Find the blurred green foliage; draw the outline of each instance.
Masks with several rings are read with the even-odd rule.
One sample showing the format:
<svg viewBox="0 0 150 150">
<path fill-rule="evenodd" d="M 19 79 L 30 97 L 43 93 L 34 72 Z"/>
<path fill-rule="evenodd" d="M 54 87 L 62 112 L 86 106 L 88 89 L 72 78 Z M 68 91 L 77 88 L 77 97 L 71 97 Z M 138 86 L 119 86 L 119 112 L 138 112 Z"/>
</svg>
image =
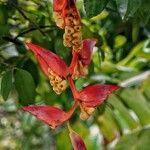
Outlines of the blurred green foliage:
<svg viewBox="0 0 150 150">
<path fill-rule="evenodd" d="M 122 150 L 126 149 L 131 150 L 148 150 L 150 143 L 150 131 L 149 127 L 150 123 L 150 8 L 150 0 L 134 0 L 130 1 L 114 0 L 103 0 L 99 1 L 93 0 L 76 0 L 81 13 L 83 28 L 83 38 L 98 38 L 98 43 L 94 50 L 92 63 L 89 67 L 89 73 L 88 77 L 77 80 L 76 84 L 79 89 L 88 84 L 95 83 L 114 83 L 124 87 L 116 93 L 110 96 L 106 102 L 97 109 L 93 117 L 84 122 L 79 119 L 79 111 L 75 113 L 71 121 L 73 127 L 83 138 L 87 146 L 88 150 L 111 149 Z M 64 47 L 62 39 L 63 31 L 56 27 L 52 15 L 52 5 L 51 1 L 27 0 L 0 0 L 0 81 L 1 85 L 0 110 L 0 149 L 3 150 L 51 150 L 60 149 L 70 150 L 71 146 L 68 144 L 69 140 L 68 132 L 65 125 L 53 130 L 38 121 L 30 115 L 21 111 L 21 106 L 31 104 L 42 105 L 55 105 L 59 106 L 65 110 L 69 110 L 72 102 L 72 95 L 69 89 L 59 96 L 54 93 L 47 80 L 41 71 L 33 55 L 26 49 L 22 43 L 29 40 L 39 44 L 44 47 L 49 49 L 59 55 L 69 64 L 71 60 L 71 50 Z"/>
</svg>

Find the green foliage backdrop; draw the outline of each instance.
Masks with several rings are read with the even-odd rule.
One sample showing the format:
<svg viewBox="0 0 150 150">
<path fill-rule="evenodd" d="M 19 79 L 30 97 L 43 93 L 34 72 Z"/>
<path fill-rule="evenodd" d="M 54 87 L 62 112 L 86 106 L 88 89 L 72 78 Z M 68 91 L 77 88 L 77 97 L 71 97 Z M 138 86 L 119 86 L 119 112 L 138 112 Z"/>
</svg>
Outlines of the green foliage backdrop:
<svg viewBox="0 0 150 150">
<path fill-rule="evenodd" d="M 88 77 L 77 80 L 76 84 L 79 89 L 84 86 L 90 83 L 114 83 L 124 87 L 116 93 L 111 95 L 106 102 L 97 109 L 93 117 L 84 122 L 78 119 L 78 111 L 73 117 L 71 121 L 76 131 L 80 133 L 84 140 L 89 150 L 109 149 L 122 150 L 149 150 L 150 140 L 150 47 L 150 0 L 77 0 L 78 7 L 82 18 L 83 30 L 83 37 L 88 38 L 93 37 L 98 39 L 98 43 L 94 50 L 92 63 L 89 67 L 89 73 Z M 62 94 L 58 96 L 53 92 L 46 78 L 45 78 L 32 54 L 24 47 L 23 42 L 30 40 L 44 47 L 49 49 L 59 55 L 69 64 L 71 59 L 71 50 L 64 48 L 62 38 L 63 32 L 57 28 L 54 22 L 52 14 L 52 4 L 50 0 L 38 1 L 40 0 L 0 0 L 0 84 L 1 82 L 0 91 L 0 150 L 51 150 L 60 149 L 70 150 L 68 132 L 65 126 L 61 126 L 54 131 L 47 126 L 43 124 L 27 113 L 23 113 L 20 109 L 22 105 L 26 105 L 33 104 L 40 105 L 44 104 L 49 105 L 58 105 L 65 110 L 69 109 L 72 98 L 69 88 Z"/>
</svg>

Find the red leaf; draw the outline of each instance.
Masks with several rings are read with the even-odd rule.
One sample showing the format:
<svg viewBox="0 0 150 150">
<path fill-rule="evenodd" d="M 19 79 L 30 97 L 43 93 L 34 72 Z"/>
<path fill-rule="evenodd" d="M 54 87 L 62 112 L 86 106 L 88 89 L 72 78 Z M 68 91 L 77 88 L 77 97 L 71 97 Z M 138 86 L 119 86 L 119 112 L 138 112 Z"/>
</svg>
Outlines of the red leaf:
<svg viewBox="0 0 150 150">
<path fill-rule="evenodd" d="M 64 61 L 58 56 L 50 51 L 39 46 L 35 44 L 29 43 L 25 44 L 27 45 L 27 47 L 33 51 L 37 59 L 41 66 L 41 67 L 46 75 L 47 75 L 48 69 L 49 68 L 54 71 L 54 72 L 60 76 L 66 77 L 67 75 L 67 71 L 68 73 L 67 69 L 68 69 Z"/>
<path fill-rule="evenodd" d="M 97 42 L 97 40 L 95 39 L 86 39 L 84 40 L 83 41 L 83 49 L 81 49 L 80 54 L 81 60 L 85 65 L 89 65 L 91 61 L 91 57 L 93 49 L 93 48 Z"/>
<path fill-rule="evenodd" d="M 79 93 L 79 95 L 78 100 L 81 101 L 84 106 L 89 107 L 95 107 L 101 104 L 103 101 L 107 99 L 107 98 L 111 93 L 119 88 L 117 85 L 111 85 L 101 84 L 97 84 L 95 85 L 91 85 L 86 87 L 82 90 Z"/>
<path fill-rule="evenodd" d="M 26 106 L 22 108 L 23 110 L 28 112 L 37 117 L 37 119 L 38 119 L 44 122 L 53 128 L 55 128 L 60 125 L 64 122 L 68 120 L 71 116 L 76 108 L 77 104 L 75 104 L 70 110 L 69 112 L 65 112 L 62 110 L 58 108 L 51 106 Z"/>
<path fill-rule="evenodd" d="M 56 11 L 62 11 L 62 10 L 67 4 L 67 0 L 53 0 L 53 10 Z"/>
</svg>

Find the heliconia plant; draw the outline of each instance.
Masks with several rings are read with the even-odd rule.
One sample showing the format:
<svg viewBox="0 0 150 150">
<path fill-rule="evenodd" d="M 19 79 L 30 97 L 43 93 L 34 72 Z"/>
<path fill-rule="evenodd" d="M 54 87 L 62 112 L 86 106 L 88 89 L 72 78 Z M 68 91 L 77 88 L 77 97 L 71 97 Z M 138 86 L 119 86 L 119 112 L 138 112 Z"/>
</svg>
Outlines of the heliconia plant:
<svg viewBox="0 0 150 150">
<path fill-rule="evenodd" d="M 25 111 L 30 113 L 35 116 L 40 120 L 49 125 L 53 129 L 67 121 L 69 121 L 77 107 L 79 106 L 81 111 L 80 116 L 81 120 L 86 120 L 91 116 L 95 109 L 97 107 L 103 103 L 111 93 L 119 88 L 117 85 L 101 84 L 89 85 L 78 91 L 73 81 L 80 77 L 88 75 L 88 66 L 91 61 L 92 53 L 93 49 L 97 42 L 97 39 L 86 39 L 82 40 L 81 31 L 81 21 L 80 17 L 79 12 L 75 4 L 75 0 L 54 0 L 53 2 L 54 18 L 58 27 L 65 30 L 64 37 L 63 35 L 64 42 L 64 46 L 72 48 L 72 61 L 68 67 L 65 62 L 58 56 L 52 52 L 35 44 L 31 43 L 25 43 L 26 47 L 31 50 L 34 54 L 42 70 L 49 80 L 52 87 L 56 94 L 60 94 L 65 91 L 67 87 L 70 87 L 74 99 L 74 103 L 70 110 L 66 112 L 59 108 L 52 106 L 24 106 L 22 109 Z M 69 122 L 68 125 L 71 142 L 74 150 L 86 150 L 86 147 L 81 137 L 70 128 Z"/>
</svg>

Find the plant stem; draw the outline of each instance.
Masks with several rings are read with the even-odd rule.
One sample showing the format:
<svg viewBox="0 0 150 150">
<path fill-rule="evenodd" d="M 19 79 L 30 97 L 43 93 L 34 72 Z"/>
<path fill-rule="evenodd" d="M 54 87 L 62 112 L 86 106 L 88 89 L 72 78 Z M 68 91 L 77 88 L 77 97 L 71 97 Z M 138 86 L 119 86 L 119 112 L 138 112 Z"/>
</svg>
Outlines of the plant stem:
<svg viewBox="0 0 150 150">
<path fill-rule="evenodd" d="M 72 107 L 69 111 L 69 113 L 71 116 L 76 109 L 78 105 L 78 102 L 76 100 L 74 104 Z"/>
<path fill-rule="evenodd" d="M 73 55 L 72 60 L 69 67 L 69 74 L 72 74 L 74 70 L 74 66 L 76 65 L 78 57 L 78 53 L 74 51 L 73 50 L 72 55 Z"/>
<path fill-rule="evenodd" d="M 74 99 L 76 100 L 78 98 L 78 94 L 79 95 L 74 83 L 72 77 L 70 76 L 69 75 L 68 79 L 71 90 L 73 94 Z"/>
</svg>

